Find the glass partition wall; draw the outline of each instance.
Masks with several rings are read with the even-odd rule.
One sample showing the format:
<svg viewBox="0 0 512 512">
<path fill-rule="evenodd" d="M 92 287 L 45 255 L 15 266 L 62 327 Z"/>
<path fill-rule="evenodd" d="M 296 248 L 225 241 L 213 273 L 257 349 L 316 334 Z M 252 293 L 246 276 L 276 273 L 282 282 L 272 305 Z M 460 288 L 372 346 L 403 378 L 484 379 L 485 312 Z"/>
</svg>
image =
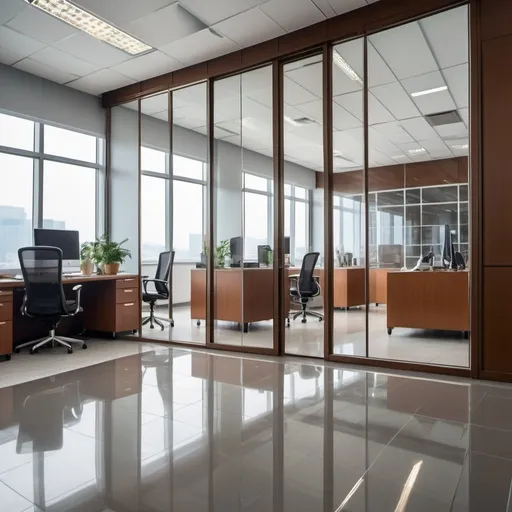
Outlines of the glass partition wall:
<svg viewBox="0 0 512 512">
<path fill-rule="evenodd" d="M 159 255 L 170 252 L 174 257 L 168 281 L 169 297 L 143 301 L 143 321 L 152 312 L 163 326 L 149 320 L 142 326 L 141 337 L 175 342 L 196 343 L 250 352 L 303 355 L 341 361 L 410 363 L 465 368 L 469 366 L 469 300 L 470 238 L 468 19 L 467 7 L 463 6 L 371 35 L 326 46 L 324 50 L 156 95 L 112 109 L 111 178 L 111 210 L 117 209 L 123 187 L 139 187 L 136 180 L 125 181 L 138 156 L 140 171 L 140 242 L 127 231 L 128 218 L 110 215 L 111 230 L 138 242 L 130 269 L 140 264 L 141 274 L 156 278 Z M 120 151 L 125 141 L 135 145 L 139 126 L 140 149 L 124 161 Z M 448 48 L 442 38 L 447 25 L 454 35 Z"/>
</svg>

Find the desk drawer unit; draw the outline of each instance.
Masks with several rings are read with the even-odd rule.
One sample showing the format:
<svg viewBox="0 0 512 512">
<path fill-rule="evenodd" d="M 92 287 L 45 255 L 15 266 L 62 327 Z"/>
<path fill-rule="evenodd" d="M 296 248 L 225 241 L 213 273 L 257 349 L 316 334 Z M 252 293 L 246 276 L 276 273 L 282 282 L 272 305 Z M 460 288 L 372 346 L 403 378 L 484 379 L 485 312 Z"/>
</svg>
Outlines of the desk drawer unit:
<svg viewBox="0 0 512 512">
<path fill-rule="evenodd" d="M 120 304 L 133 302 L 137 302 L 139 299 L 139 288 L 136 287 L 132 288 L 116 288 L 116 304 Z"/>
<path fill-rule="evenodd" d="M 136 277 L 128 277 L 130 278 L 125 278 L 117 279 L 116 282 L 116 287 L 117 289 L 126 288 L 138 288 L 139 286 L 139 279 Z"/>
<path fill-rule="evenodd" d="M 11 320 L 0 320 L 0 356 L 8 356 L 9 360 L 13 349 L 13 328 Z"/>
<path fill-rule="evenodd" d="M 121 332 L 126 331 L 135 330 L 139 328 L 140 316 L 139 303 L 140 302 L 136 301 L 126 303 L 116 304 L 116 332 Z"/>
</svg>

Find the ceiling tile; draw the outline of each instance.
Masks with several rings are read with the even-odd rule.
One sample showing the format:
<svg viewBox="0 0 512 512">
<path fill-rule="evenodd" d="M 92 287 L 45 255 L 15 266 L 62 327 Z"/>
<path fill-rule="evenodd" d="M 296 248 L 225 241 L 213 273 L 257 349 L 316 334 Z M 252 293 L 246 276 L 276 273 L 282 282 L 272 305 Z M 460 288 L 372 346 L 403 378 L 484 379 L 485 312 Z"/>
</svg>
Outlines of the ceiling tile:
<svg viewBox="0 0 512 512">
<path fill-rule="evenodd" d="M 8 64 L 11 64 L 44 48 L 44 44 L 29 37 L 19 33 L 5 26 L 0 26 L 0 56 L 1 54 L 3 59 L 9 60 L 8 57 L 13 61 Z"/>
<path fill-rule="evenodd" d="M 464 108 L 459 110 L 459 113 L 467 126 L 469 126 L 469 108 Z"/>
<path fill-rule="evenodd" d="M 20 13 L 6 24 L 8 26 L 32 38 L 45 43 L 50 44 L 54 43 L 69 36 L 79 31 L 66 23 L 34 7 L 29 7 Z"/>
<path fill-rule="evenodd" d="M 180 0 L 180 3 L 188 10 L 208 25 L 212 25 L 233 16 L 257 6 L 264 4 L 268 0 L 218 0 L 214 1 L 194 0 Z"/>
<path fill-rule="evenodd" d="M 312 0 L 314 4 L 318 7 L 327 18 L 330 18 L 336 16 L 336 13 L 329 2 L 329 0 Z"/>
<path fill-rule="evenodd" d="M 463 65 L 447 68 L 442 71 L 448 85 L 450 91 L 455 101 L 458 108 L 464 108 L 468 106 L 469 100 L 469 69 L 468 64 L 463 64 Z"/>
<path fill-rule="evenodd" d="M 26 58 L 14 65 L 15 68 L 55 82 L 61 84 L 63 84 L 78 78 L 78 76 L 62 70 L 37 61 L 30 58 Z"/>
<path fill-rule="evenodd" d="M 422 117 L 416 117 L 418 118 L 409 119 L 401 121 L 401 124 L 406 131 L 416 140 L 430 140 L 438 138 L 438 134 L 426 120 Z"/>
<path fill-rule="evenodd" d="M 23 59 L 25 57 L 21 55 L 8 49 L 4 48 L 0 45 L 0 63 L 7 65 L 11 65 L 18 61 Z"/>
<path fill-rule="evenodd" d="M 362 126 L 362 122 L 346 110 L 337 104 L 333 102 L 333 125 L 334 129 L 339 130 L 345 130 L 355 128 Z"/>
<path fill-rule="evenodd" d="M 259 8 L 254 8 L 221 22 L 211 27 L 236 43 L 241 47 L 245 47 L 269 40 L 284 34 L 285 30 L 276 23 Z"/>
<path fill-rule="evenodd" d="M 141 113 L 149 115 L 165 111 L 165 117 L 167 120 L 167 114 L 169 102 L 169 95 L 166 93 L 152 96 L 141 100 Z"/>
<path fill-rule="evenodd" d="M 418 75 L 428 73 L 439 69 L 421 30 L 417 22 L 414 22 L 388 30 L 370 36 L 369 40 L 374 47 L 397 77 L 399 79 L 403 79 Z"/>
<path fill-rule="evenodd" d="M 414 142 L 414 140 L 408 132 L 406 132 L 399 122 L 395 121 L 394 122 L 386 123 L 376 125 L 375 124 L 373 128 L 382 135 L 395 144 L 404 144 Z"/>
<path fill-rule="evenodd" d="M 47 47 L 42 50 L 32 55 L 31 58 L 32 59 L 57 69 L 64 69 L 68 72 L 79 77 L 87 75 L 99 69 L 97 67 L 81 59 L 79 59 L 71 55 L 52 47 Z"/>
<path fill-rule="evenodd" d="M 126 77 L 108 69 L 104 69 L 79 79 L 68 84 L 71 87 L 94 95 L 98 95 L 108 91 L 134 83 L 135 81 L 130 78 Z"/>
<path fill-rule="evenodd" d="M 425 115 L 453 110 L 456 106 L 449 91 L 447 90 L 412 98 L 412 99 L 422 114 Z M 402 84 L 407 93 L 410 95 L 414 93 L 445 86 L 447 86 L 440 72 L 436 71 L 428 74 L 416 76 L 402 81 Z"/>
<path fill-rule="evenodd" d="M 9 21 L 25 9 L 30 7 L 22 0 L 2 0 L 1 4 L 0 15 L 0 25 L 4 24 Z"/>
<path fill-rule="evenodd" d="M 363 7 L 367 5 L 366 0 L 327 0 L 337 14 L 341 14 Z"/>
<path fill-rule="evenodd" d="M 159 48 L 166 54 L 187 66 L 208 60 L 237 50 L 238 46 L 232 41 L 225 37 L 219 37 L 211 32 L 209 28 L 195 33 L 182 39 Z"/>
<path fill-rule="evenodd" d="M 99 40 L 83 32 L 79 32 L 53 45 L 59 49 L 93 64 L 99 68 L 110 67 L 132 58 L 129 54 Z"/>
<path fill-rule="evenodd" d="M 444 157 L 451 157 L 452 155 L 450 150 L 442 140 L 439 139 L 437 140 L 419 141 L 419 143 L 423 148 L 427 150 L 431 157 L 435 158 Z"/>
<path fill-rule="evenodd" d="M 175 3 L 177 0 L 148 0 L 138 1 L 116 0 L 74 0 L 75 3 L 92 13 L 120 27 L 126 24 L 143 17 L 168 5 Z"/>
<path fill-rule="evenodd" d="M 271 0 L 260 7 L 263 11 L 288 32 L 290 32 L 327 19 L 320 9 L 310 0 Z"/>
<path fill-rule="evenodd" d="M 469 62 L 468 61 L 469 30 L 468 25 L 468 11 L 467 6 L 463 6 L 432 16 L 425 18 L 419 22 L 436 58 L 438 63 L 441 68 L 449 67 Z"/>
<path fill-rule="evenodd" d="M 321 98 L 323 93 L 322 80 L 322 65 L 319 63 L 295 69 L 291 71 L 285 70 L 285 76 L 319 98 Z"/>
<path fill-rule="evenodd" d="M 372 88 L 371 91 L 375 96 L 389 111 L 395 118 L 400 120 L 419 116 L 419 111 L 401 85 L 397 82 L 388 84 Z"/>
<path fill-rule="evenodd" d="M 468 130 L 463 122 L 458 123 L 450 124 L 435 127 L 436 132 L 443 138 L 453 138 L 468 137 Z"/>
<path fill-rule="evenodd" d="M 112 70 L 119 73 L 139 81 L 152 77 L 161 75 L 183 67 L 181 63 L 159 51 L 155 51 L 148 54 L 133 58 L 129 60 L 111 67 Z"/>
<path fill-rule="evenodd" d="M 368 47 L 368 81 L 369 87 L 374 87 L 385 84 L 395 82 L 396 78 L 392 71 L 373 46 L 369 42 Z"/>
<path fill-rule="evenodd" d="M 177 3 L 175 3 L 152 13 L 129 24 L 123 27 L 131 34 L 157 49 L 174 41 L 181 39 L 194 33 L 207 28 L 205 24 L 187 11 Z"/>
</svg>

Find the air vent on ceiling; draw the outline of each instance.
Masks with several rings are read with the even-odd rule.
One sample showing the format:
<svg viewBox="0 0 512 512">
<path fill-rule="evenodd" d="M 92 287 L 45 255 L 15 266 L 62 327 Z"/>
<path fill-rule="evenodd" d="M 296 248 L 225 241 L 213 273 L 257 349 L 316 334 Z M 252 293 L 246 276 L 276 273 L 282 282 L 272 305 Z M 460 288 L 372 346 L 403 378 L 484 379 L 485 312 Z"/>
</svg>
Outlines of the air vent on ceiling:
<svg viewBox="0 0 512 512">
<path fill-rule="evenodd" d="M 304 126 L 305 125 L 318 124 L 317 121 L 307 117 L 303 117 L 299 118 L 296 118 L 292 120 L 298 125 Z"/>
<path fill-rule="evenodd" d="M 463 122 L 459 114 L 456 110 L 434 114 L 424 116 L 429 123 L 433 127 L 439 126 L 459 123 Z"/>
</svg>

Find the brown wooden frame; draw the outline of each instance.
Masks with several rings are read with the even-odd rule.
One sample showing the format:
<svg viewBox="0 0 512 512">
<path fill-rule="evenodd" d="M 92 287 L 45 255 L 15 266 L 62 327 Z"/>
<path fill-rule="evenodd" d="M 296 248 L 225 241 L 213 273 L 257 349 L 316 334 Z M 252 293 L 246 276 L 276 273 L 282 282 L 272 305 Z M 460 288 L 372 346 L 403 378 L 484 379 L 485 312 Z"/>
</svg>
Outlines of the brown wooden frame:
<svg viewBox="0 0 512 512">
<path fill-rule="evenodd" d="M 107 109 L 107 177 L 110 171 L 109 145 L 110 141 L 109 113 L 112 106 L 139 99 L 139 146 L 141 117 L 140 98 L 160 92 L 189 86 L 207 80 L 208 136 L 208 247 L 214 247 L 215 210 L 214 177 L 214 82 L 225 77 L 272 64 L 273 114 L 274 216 L 274 291 L 274 332 L 272 349 L 226 345 L 214 342 L 214 251 L 208 251 L 207 266 L 207 316 L 206 347 L 222 350 L 270 355 L 281 355 L 285 353 L 284 304 L 285 285 L 284 258 L 284 195 L 283 64 L 313 53 L 323 53 L 324 179 L 324 233 L 325 267 L 328 276 L 333 273 L 332 200 L 333 170 L 332 101 L 332 47 L 352 39 L 363 37 L 365 46 L 364 59 L 364 120 L 365 158 L 364 162 L 365 206 L 368 196 L 368 86 L 367 37 L 371 34 L 469 3 L 470 20 L 471 64 L 470 178 L 471 188 L 471 363 L 470 368 L 443 367 L 411 362 L 369 358 L 368 314 L 366 317 L 366 357 L 333 355 L 333 284 L 331 279 L 326 279 L 324 294 L 325 308 L 324 341 L 324 360 L 402 370 L 408 370 L 477 378 L 481 377 L 481 303 L 480 294 L 482 289 L 481 218 L 481 64 L 479 38 L 480 30 L 480 0 L 425 0 L 421 2 L 406 0 L 382 0 L 376 3 L 243 50 L 113 91 L 103 94 L 103 104 Z M 369 301 L 368 235 L 369 219 L 365 211 L 365 267 L 366 309 Z M 190 344 L 172 341 L 168 343 L 190 346 Z M 172 126 L 172 108 L 168 118 Z M 141 162 L 139 149 L 139 176 Z"/>
</svg>

